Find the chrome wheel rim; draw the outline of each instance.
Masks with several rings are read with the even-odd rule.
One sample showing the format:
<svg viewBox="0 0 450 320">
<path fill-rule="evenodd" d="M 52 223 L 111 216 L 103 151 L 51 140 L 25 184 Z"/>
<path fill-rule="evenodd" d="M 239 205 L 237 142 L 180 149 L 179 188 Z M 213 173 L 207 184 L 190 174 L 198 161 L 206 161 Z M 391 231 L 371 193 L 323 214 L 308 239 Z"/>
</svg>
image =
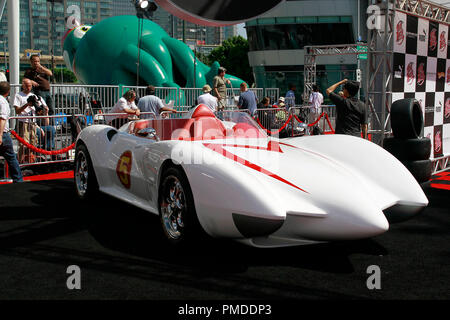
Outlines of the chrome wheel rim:
<svg viewBox="0 0 450 320">
<path fill-rule="evenodd" d="M 88 165 L 86 157 L 84 153 L 85 152 L 80 151 L 77 158 L 75 170 L 75 177 L 77 190 L 79 195 L 83 197 L 86 193 L 88 188 Z"/>
<path fill-rule="evenodd" d="M 174 176 L 167 176 L 164 181 L 164 187 L 160 205 L 163 225 L 167 235 L 176 241 L 182 237 L 184 228 L 184 214 L 187 208 L 184 190 L 178 178 Z"/>
</svg>

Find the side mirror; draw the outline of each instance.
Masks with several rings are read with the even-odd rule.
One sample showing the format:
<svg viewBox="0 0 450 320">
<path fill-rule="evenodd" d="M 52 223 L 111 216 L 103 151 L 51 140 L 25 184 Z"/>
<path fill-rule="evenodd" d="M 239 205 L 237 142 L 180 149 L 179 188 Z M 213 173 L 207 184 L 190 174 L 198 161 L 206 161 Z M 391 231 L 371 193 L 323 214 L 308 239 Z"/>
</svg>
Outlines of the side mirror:
<svg viewBox="0 0 450 320">
<path fill-rule="evenodd" d="M 137 134 L 138 135 L 142 137 L 151 138 L 157 141 L 161 141 L 160 140 L 156 133 L 156 130 L 152 128 L 145 128 L 138 131 Z"/>
</svg>

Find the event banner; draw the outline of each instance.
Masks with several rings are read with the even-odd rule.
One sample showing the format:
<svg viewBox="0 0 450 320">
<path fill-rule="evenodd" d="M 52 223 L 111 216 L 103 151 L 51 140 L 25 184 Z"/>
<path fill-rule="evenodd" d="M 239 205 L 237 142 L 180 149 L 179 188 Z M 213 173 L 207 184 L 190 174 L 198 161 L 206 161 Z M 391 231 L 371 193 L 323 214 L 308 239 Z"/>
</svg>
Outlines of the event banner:
<svg viewBox="0 0 450 320">
<path fill-rule="evenodd" d="M 433 148 L 431 157 L 436 158 L 450 154 L 450 38 L 448 25 L 421 18 L 397 11 L 395 18 L 393 68 L 394 66 L 393 91 L 393 101 L 406 98 L 415 98 L 421 105 L 425 123 L 424 136 L 431 139 Z"/>
</svg>

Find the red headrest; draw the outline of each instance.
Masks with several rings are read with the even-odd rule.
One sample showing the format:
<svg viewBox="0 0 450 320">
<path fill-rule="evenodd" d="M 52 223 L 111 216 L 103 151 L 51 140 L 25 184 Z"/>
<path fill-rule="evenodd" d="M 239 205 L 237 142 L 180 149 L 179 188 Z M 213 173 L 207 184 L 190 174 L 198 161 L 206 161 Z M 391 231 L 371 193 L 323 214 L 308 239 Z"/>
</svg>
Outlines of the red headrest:
<svg viewBox="0 0 450 320">
<path fill-rule="evenodd" d="M 192 118 L 209 117 L 215 117 L 215 116 L 211 109 L 205 105 L 204 104 L 200 104 L 193 113 L 192 116 Z"/>
<path fill-rule="evenodd" d="M 136 121 L 134 124 L 134 130 L 136 131 L 149 127 L 151 127 L 150 121 L 148 120 L 139 120 L 141 121 Z"/>
</svg>

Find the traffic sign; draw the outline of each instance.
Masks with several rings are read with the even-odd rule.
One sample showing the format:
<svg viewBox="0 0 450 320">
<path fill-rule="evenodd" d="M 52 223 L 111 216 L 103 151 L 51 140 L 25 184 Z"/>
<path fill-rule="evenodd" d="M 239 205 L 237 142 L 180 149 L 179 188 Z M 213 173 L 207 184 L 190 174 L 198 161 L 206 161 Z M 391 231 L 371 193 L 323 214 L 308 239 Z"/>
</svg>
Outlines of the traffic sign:
<svg viewBox="0 0 450 320">
<path fill-rule="evenodd" d="M 357 46 L 357 50 L 358 52 L 362 52 L 362 53 L 357 55 L 357 58 L 361 60 L 367 60 L 368 58 L 368 53 L 367 55 L 368 47 L 366 46 Z"/>
</svg>

